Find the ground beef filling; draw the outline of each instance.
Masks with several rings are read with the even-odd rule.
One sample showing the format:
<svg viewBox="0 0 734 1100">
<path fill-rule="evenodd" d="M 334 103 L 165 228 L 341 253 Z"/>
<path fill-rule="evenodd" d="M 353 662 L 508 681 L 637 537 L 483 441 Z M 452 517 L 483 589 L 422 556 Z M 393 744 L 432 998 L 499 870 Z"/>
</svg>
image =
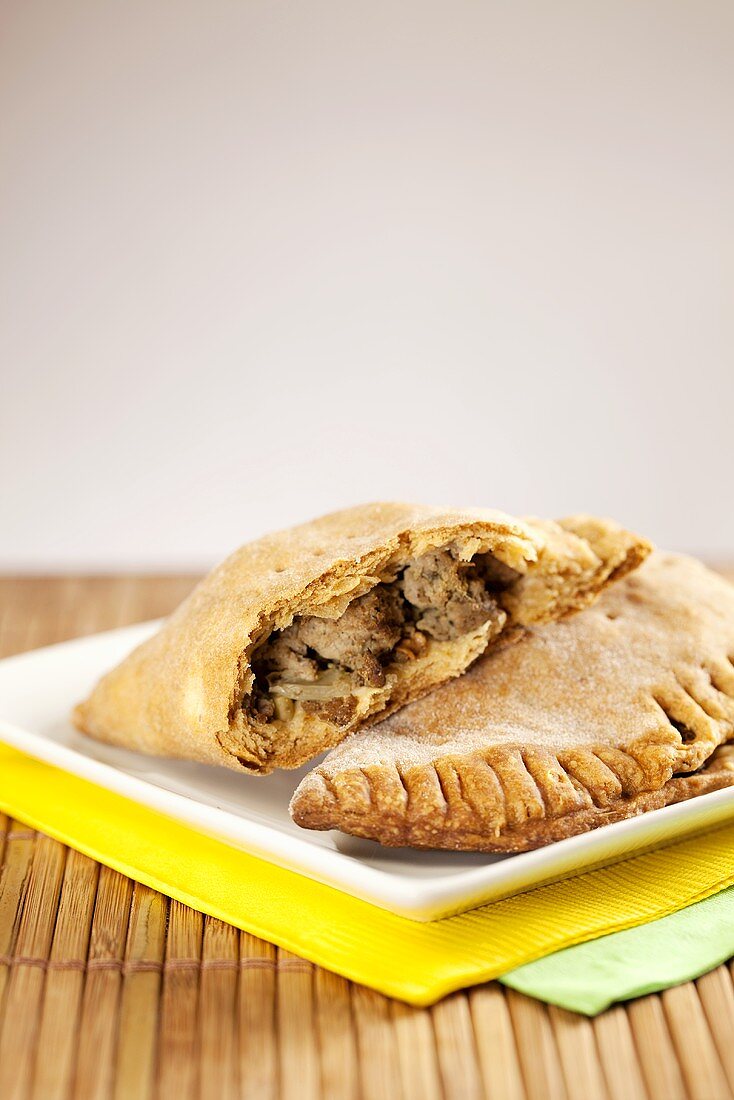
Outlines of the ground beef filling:
<svg viewBox="0 0 734 1100">
<path fill-rule="evenodd" d="M 244 703 L 252 718 L 260 722 L 291 718 L 297 702 L 306 711 L 341 726 L 348 725 L 358 705 L 352 691 L 361 688 L 381 688 L 385 683 L 387 666 L 417 658 L 426 649 L 430 639 L 449 641 L 491 622 L 493 635 L 500 632 L 507 617 L 494 596 L 508 581 L 507 568 L 487 554 L 472 562 L 459 562 L 448 549 L 433 549 L 407 565 L 394 582 L 380 584 L 350 604 L 336 621 L 312 616 L 297 617 L 287 629 L 275 632 L 255 653 L 252 665 L 256 683 Z"/>
</svg>

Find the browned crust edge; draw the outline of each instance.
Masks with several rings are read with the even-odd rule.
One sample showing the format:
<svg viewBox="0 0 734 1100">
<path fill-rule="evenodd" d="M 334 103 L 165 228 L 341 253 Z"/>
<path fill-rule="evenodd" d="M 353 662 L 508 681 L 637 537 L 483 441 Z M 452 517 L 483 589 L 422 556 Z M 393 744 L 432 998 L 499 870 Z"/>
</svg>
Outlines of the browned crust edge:
<svg viewBox="0 0 734 1100">
<path fill-rule="evenodd" d="M 697 744 L 686 746 L 687 767 L 704 769 L 681 777 L 681 733 L 671 725 L 661 728 L 657 743 L 647 738 L 624 749 L 605 746 L 564 750 L 557 754 L 541 749 L 496 747 L 484 754 L 446 755 L 432 763 L 402 770 L 392 763 L 347 769 L 331 776 L 319 770 L 310 773 L 296 791 L 290 807 L 293 820 L 302 827 L 319 830 L 334 829 L 380 842 L 386 846 L 505 852 L 525 851 L 728 784 L 734 780 L 734 748 L 723 746 L 712 756 L 720 742 L 734 734 L 734 720 L 714 721 L 697 708 L 687 719 L 696 726 Z"/>
</svg>

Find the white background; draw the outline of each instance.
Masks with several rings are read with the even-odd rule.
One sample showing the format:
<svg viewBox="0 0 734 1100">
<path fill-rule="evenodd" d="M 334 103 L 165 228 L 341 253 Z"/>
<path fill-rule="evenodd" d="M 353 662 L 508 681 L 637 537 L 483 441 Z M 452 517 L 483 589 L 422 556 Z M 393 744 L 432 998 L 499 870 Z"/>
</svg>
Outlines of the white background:
<svg viewBox="0 0 734 1100">
<path fill-rule="evenodd" d="M 563 2 L 347 0 L 216 0 L 1 0 L 0 13 L 0 566 L 25 569 L 205 566 L 250 536 L 348 503 L 380 497 L 481 505 L 554 515 L 583 509 L 611 514 L 672 547 L 734 558 L 734 309 L 734 5 L 727 0 Z"/>
</svg>

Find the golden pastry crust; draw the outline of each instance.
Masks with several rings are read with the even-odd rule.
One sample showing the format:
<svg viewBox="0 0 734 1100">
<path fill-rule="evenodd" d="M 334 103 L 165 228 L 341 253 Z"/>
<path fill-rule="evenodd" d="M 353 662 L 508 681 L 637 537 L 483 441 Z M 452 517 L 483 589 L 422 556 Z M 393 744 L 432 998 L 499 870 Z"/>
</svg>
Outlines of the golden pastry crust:
<svg viewBox="0 0 734 1100">
<path fill-rule="evenodd" d="M 660 791 L 678 774 L 700 769 L 718 745 L 734 736 L 734 586 L 691 559 L 657 552 L 636 572 L 608 592 L 587 612 L 550 630 L 529 632 L 520 644 L 485 656 L 465 675 L 368 730 L 352 735 L 300 783 L 290 807 L 295 822 L 307 828 L 338 829 L 390 845 L 493 851 L 522 851 L 664 804 L 668 796 Z"/>
<path fill-rule="evenodd" d="M 608 521 L 578 517 L 556 524 L 546 521 L 524 522 L 491 510 L 452 511 L 404 504 L 372 504 L 345 510 L 244 545 L 207 577 L 156 634 L 101 680 L 88 699 L 75 709 L 74 720 L 82 731 L 101 740 L 151 754 L 186 758 L 266 774 L 275 767 L 296 767 L 338 741 L 379 712 L 388 713 L 461 672 L 483 651 L 489 640 L 486 627 L 430 647 L 422 658 L 407 663 L 381 690 L 370 693 L 359 712 L 339 726 L 315 714 L 298 712 L 298 721 L 257 721 L 242 704 L 253 688 L 252 656 L 272 632 L 286 629 L 298 615 L 336 620 L 350 602 L 392 578 L 398 567 L 435 547 L 450 547 L 463 561 L 488 552 L 516 572 L 517 578 L 506 598 L 516 604 L 515 627 L 552 620 L 587 605 L 608 582 L 640 563 L 650 545 Z"/>
<path fill-rule="evenodd" d="M 356 810 L 338 827 L 352 835 L 378 840 L 389 846 L 408 846 L 427 849 L 437 848 L 467 851 L 501 852 L 509 854 L 537 849 L 554 841 L 561 840 L 704 794 L 734 786 L 734 746 L 725 744 L 718 747 L 701 768 L 694 773 L 675 775 L 659 789 L 614 799 L 605 806 L 591 806 L 556 818 L 530 819 L 517 831 L 507 831 L 489 841 L 486 832 L 472 832 L 470 827 L 459 831 L 443 829 L 439 837 L 428 828 L 418 831 L 409 840 L 400 835 L 386 834 L 384 838 L 376 836 L 364 824 Z"/>
</svg>

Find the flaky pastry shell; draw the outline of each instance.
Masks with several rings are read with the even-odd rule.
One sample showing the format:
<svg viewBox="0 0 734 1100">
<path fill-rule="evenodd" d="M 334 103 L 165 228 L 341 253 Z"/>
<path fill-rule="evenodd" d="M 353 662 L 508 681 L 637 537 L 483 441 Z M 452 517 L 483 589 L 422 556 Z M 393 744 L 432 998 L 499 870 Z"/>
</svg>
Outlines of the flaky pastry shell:
<svg viewBox="0 0 734 1100">
<path fill-rule="evenodd" d="M 557 619 L 588 605 L 608 583 L 632 569 L 649 553 L 649 544 L 609 521 L 579 516 L 559 522 L 520 520 L 488 509 L 453 511 L 425 506 L 378 503 L 347 509 L 244 545 L 204 579 L 157 633 L 106 675 L 75 711 L 74 720 L 82 731 L 102 741 L 151 754 L 184 758 L 265 774 L 277 767 L 296 767 L 380 715 L 387 715 L 462 672 L 490 645 L 504 642 L 530 626 Z M 513 580 L 495 593 L 498 618 L 448 640 L 423 639 L 421 653 L 409 660 L 386 660 L 382 685 L 356 688 L 348 707 L 332 707 L 328 718 L 318 704 L 287 701 L 287 715 L 280 703 L 275 715 L 251 707 L 257 691 L 265 691 L 265 707 L 275 710 L 268 695 L 270 680 L 261 689 L 253 671 L 265 643 L 308 618 L 340 622 L 348 607 L 381 585 L 396 585 L 407 562 L 424 559 L 438 548 L 456 567 L 490 559 Z M 272 690 L 303 692 L 304 686 L 278 683 Z"/>
</svg>

